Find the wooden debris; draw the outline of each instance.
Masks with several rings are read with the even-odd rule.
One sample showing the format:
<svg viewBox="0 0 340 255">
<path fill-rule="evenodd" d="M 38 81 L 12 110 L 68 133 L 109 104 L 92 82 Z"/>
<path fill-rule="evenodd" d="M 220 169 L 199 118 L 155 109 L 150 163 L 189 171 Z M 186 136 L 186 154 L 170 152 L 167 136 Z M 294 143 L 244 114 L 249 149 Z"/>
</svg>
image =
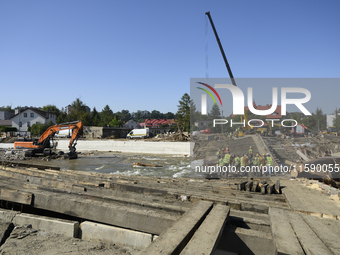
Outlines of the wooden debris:
<svg viewBox="0 0 340 255">
<path fill-rule="evenodd" d="M 139 166 L 154 167 L 164 167 L 161 165 L 148 164 L 142 163 L 133 163 L 133 166 Z"/>
</svg>

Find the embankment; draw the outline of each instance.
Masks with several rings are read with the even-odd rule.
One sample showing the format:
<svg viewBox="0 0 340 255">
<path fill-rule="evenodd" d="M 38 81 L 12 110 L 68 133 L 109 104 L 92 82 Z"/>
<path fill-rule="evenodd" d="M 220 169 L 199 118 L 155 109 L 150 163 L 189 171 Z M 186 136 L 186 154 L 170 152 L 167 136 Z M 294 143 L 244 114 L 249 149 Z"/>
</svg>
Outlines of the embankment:
<svg viewBox="0 0 340 255">
<path fill-rule="evenodd" d="M 128 140 L 124 141 L 106 140 L 78 140 L 76 147 L 77 151 L 89 151 L 93 150 L 102 151 L 117 151 L 125 153 L 136 153 L 159 154 L 182 155 L 188 155 L 191 153 L 190 148 L 194 146 L 190 146 L 190 142 L 152 142 L 144 140 Z M 58 144 L 57 149 L 67 152 L 68 150 L 69 139 L 58 140 Z M 0 148 L 13 148 L 13 144 L 7 143 L 0 143 Z"/>
</svg>

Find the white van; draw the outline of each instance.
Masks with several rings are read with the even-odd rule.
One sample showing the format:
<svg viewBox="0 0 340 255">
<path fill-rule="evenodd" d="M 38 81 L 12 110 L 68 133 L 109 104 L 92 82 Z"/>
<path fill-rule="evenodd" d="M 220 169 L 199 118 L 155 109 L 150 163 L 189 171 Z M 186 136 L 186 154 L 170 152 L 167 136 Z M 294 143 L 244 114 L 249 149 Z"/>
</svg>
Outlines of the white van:
<svg viewBox="0 0 340 255">
<path fill-rule="evenodd" d="M 149 128 L 144 128 L 146 129 L 134 129 L 127 134 L 126 138 L 134 139 L 135 138 L 145 138 L 149 137 Z"/>
<path fill-rule="evenodd" d="M 62 138 L 70 138 L 72 135 L 72 131 L 74 130 L 70 129 L 64 129 L 62 130 L 61 130 L 57 132 L 56 131 L 55 137 Z"/>
</svg>

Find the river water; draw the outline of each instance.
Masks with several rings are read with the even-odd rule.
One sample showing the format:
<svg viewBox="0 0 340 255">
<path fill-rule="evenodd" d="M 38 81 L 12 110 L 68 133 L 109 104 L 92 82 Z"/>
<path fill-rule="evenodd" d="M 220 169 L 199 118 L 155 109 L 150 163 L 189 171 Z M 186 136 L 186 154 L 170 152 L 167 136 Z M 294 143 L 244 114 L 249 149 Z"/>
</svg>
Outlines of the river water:
<svg viewBox="0 0 340 255">
<path fill-rule="evenodd" d="M 169 155 L 122 154 L 98 156 L 83 156 L 79 154 L 77 159 L 69 160 L 56 160 L 37 162 L 40 164 L 52 166 L 57 166 L 61 168 L 70 170 L 92 172 L 105 173 L 117 175 L 135 175 L 161 177 L 171 177 L 175 178 L 184 177 L 192 177 L 192 170 L 190 167 L 190 158 L 181 156 Z M 133 163 L 142 163 L 163 166 L 161 167 L 155 167 L 133 166 Z"/>
</svg>

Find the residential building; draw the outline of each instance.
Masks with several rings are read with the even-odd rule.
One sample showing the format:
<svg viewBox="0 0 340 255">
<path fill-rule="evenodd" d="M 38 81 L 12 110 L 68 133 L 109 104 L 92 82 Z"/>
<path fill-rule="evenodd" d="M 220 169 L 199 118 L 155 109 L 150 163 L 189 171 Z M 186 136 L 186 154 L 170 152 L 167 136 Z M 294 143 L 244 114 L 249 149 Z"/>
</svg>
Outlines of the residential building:
<svg viewBox="0 0 340 255">
<path fill-rule="evenodd" d="M 0 120 L 0 126 L 11 127 L 12 127 L 12 120 L 8 119 L 10 120 Z"/>
<path fill-rule="evenodd" d="M 50 120 L 54 125 L 56 122 L 56 114 L 44 111 L 34 108 L 27 108 L 24 110 L 20 111 L 15 115 L 11 118 L 12 122 L 12 127 L 15 127 L 19 131 L 27 132 L 29 127 L 30 127 L 34 124 L 44 124 L 49 122 Z"/>
<path fill-rule="evenodd" d="M 177 124 L 175 120 L 171 119 L 145 119 L 145 127 L 154 128 L 158 128 L 165 124 L 169 126 L 167 127 L 175 127 Z"/>
<path fill-rule="evenodd" d="M 134 129 L 140 128 L 139 124 L 135 121 L 134 120 L 131 120 L 127 121 L 124 125 L 125 128 L 129 128 Z"/>
<path fill-rule="evenodd" d="M 0 120 L 7 120 L 14 116 L 14 113 L 13 113 L 6 111 L 0 111 Z"/>
</svg>

